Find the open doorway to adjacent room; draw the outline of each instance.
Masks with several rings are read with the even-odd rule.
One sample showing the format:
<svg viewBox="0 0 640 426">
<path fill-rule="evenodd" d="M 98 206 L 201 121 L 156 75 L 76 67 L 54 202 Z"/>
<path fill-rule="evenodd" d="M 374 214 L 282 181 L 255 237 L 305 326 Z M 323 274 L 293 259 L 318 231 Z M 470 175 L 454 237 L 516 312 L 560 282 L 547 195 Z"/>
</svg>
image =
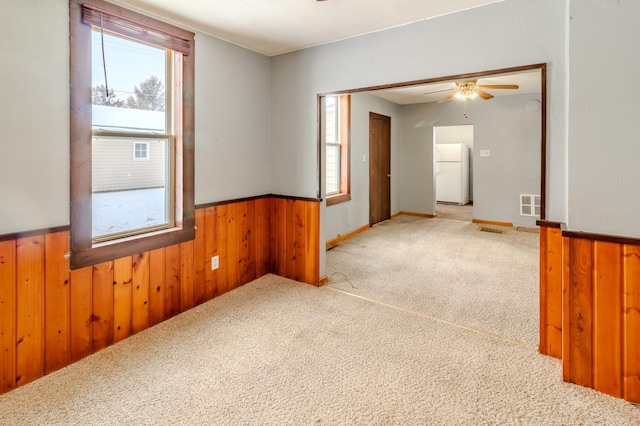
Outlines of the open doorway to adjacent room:
<svg viewBox="0 0 640 426">
<path fill-rule="evenodd" d="M 434 163 L 433 167 L 436 192 L 436 217 L 444 219 L 457 220 L 471 222 L 473 218 L 473 160 L 474 156 L 473 141 L 473 124 L 467 125 L 434 126 L 433 130 L 434 150 Z"/>
</svg>

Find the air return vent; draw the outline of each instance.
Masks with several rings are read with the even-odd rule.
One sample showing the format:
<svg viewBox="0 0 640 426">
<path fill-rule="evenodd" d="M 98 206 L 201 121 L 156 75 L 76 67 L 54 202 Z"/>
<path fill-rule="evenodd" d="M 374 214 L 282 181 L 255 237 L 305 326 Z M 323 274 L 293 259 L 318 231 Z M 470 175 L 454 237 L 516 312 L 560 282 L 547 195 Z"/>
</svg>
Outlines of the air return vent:
<svg viewBox="0 0 640 426">
<path fill-rule="evenodd" d="M 520 194 L 520 214 L 524 216 L 533 216 L 540 217 L 540 195 L 524 194 Z"/>
<path fill-rule="evenodd" d="M 479 231 L 486 232 L 501 234 L 505 233 L 504 232 L 503 230 L 487 227 L 484 227 L 484 226 L 479 228 Z"/>
</svg>

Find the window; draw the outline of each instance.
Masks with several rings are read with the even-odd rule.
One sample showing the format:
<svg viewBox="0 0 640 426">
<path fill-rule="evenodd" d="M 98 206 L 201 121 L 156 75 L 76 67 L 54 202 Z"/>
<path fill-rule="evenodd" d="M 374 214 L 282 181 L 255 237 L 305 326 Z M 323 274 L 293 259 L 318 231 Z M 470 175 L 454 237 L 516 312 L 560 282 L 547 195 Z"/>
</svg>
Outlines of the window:
<svg viewBox="0 0 640 426">
<path fill-rule="evenodd" d="M 150 159 L 149 154 L 149 142 L 138 142 L 134 141 L 133 156 L 133 161 L 147 161 Z"/>
<path fill-rule="evenodd" d="M 350 133 L 350 95 L 343 95 L 341 96 L 327 96 L 325 99 L 325 117 L 326 171 L 326 184 L 327 206 L 350 200 L 350 161 L 349 157 Z"/>
<path fill-rule="evenodd" d="M 70 0 L 71 92 L 71 267 L 76 268 L 193 239 L 194 235 L 193 153 L 193 96 L 194 78 L 193 61 L 194 35 L 190 32 L 99 0 Z"/>
</svg>

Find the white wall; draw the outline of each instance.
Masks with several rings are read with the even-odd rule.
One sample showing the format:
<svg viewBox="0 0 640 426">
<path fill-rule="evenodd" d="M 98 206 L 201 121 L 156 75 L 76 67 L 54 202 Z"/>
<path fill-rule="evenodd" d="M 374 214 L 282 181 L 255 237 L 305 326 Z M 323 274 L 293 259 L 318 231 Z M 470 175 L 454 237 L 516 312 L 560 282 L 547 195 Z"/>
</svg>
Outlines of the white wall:
<svg viewBox="0 0 640 426">
<path fill-rule="evenodd" d="M 0 138 L 0 234 L 69 224 L 69 35 L 68 4 L 66 0 L 44 1 L 3 1 L 0 8 L 0 127 L 2 134 Z"/>
<path fill-rule="evenodd" d="M 409 105 L 403 106 L 402 140 L 400 145 L 402 172 L 400 183 L 401 210 L 435 214 L 435 198 L 433 174 L 433 126 L 473 124 L 475 149 L 473 154 L 475 187 L 473 217 L 478 219 L 512 223 L 517 226 L 535 227 L 536 217 L 519 216 L 519 194 L 540 194 L 540 139 L 541 112 L 526 112 L 524 103 L 539 96 L 532 94 L 496 97 L 488 101 L 474 101 L 467 104 L 468 119 L 463 117 L 463 105 L 459 102 L 435 103 Z M 479 157 L 480 150 L 490 150 L 491 157 Z"/>
<path fill-rule="evenodd" d="M 573 230 L 636 237 L 640 237 L 640 163 L 640 142 L 638 122 L 640 91 L 640 56 L 637 51 L 640 44 L 640 2 L 608 0 L 571 0 L 570 48 L 569 147 L 569 172 L 568 227 Z"/>
<path fill-rule="evenodd" d="M 196 38 L 195 133 L 195 203 L 199 204 L 265 194 L 270 193 L 269 173 L 270 63 L 269 58 L 206 35 L 197 34 Z"/>
<path fill-rule="evenodd" d="M 391 117 L 391 213 L 399 211 L 399 179 L 395 177 L 400 168 L 398 147 L 400 136 L 401 107 L 395 104 L 365 93 L 356 93 L 351 96 L 351 201 L 340 203 L 326 208 L 325 234 L 328 240 L 357 229 L 369 223 L 369 113 L 372 112 Z"/>
<path fill-rule="evenodd" d="M 550 155 L 548 206 L 550 220 L 564 221 L 566 217 L 565 58 L 566 2 L 555 0 L 510 0 L 393 29 L 287 54 L 272 58 L 271 79 L 271 136 L 272 154 L 271 183 L 273 192 L 314 197 L 317 192 L 317 117 L 316 94 L 384 84 L 538 63 L 548 63 L 548 144 Z M 323 248 L 326 235 L 320 239 Z"/>
<path fill-rule="evenodd" d="M 470 201 L 473 201 L 473 166 L 474 150 L 473 125 L 457 125 L 453 126 L 442 126 L 434 127 L 434 142 L 437 144 L 442 144 L 465 143 L 469 148 L 469 193 Z"/>
<path fill-rule="evenodd" d="M 274 192 L 313 197 L 317 191 L 317 137 L 316 94 L 383 84 L 544 62 L 548 63 L 549 97 L 548 113 L 549 133 L 548 138 L 550 154 L 555 158 L 549 172 L 550 190 L 548 205 L 550 219 L 564 220 L 566 192 L 565 159 L 565 2 L 554 0 L 529 1 L 525 0 L 510 0 L 393 29 L 287 54 L 272 58 L 271 81 L 272 103 L 271 137 L 272 151 L 272 188 Z"/>
<path fill-rule="evenodd" d="M 69 29 L 67 0 L 31 0 L 13 2 L 3 1 L 0 7 L 0 127 L 3 131 L 0 145 L 0 234 L 24 231 L 69 224 Z M 262 194 L 270 192 L 269 175 L 269 152 L 270 58 L 199 33 L 196 35 L 195 188 L 196 204 Z"/>
</svg>

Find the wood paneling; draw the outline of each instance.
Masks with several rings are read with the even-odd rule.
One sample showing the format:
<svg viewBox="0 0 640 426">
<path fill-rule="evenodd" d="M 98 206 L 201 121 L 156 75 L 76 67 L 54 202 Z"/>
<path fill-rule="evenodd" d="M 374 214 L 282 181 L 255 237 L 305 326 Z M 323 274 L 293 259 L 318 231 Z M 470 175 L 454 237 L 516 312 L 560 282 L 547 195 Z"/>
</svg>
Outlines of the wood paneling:
<svg viewBox="0 0 640 426">
<path fill-rule="evenodd" d="M 113 262 L 113 283 L 114 327 L 114 342 L 120 341 L 128 337 L 132 334 L 132 302 L 133 298 L 132 289 L 132 257 L 119 258 Z"/>
<path fill-rule="evenodd" d="M 92 353 L 93 341 L 92 330 L 93 308 L 92 304 L 93 298 L 93 290 L 92 279 L 93 267 L 84 267 L 86 268 L 76 269 L 70 272 L 70 361 L 73 362 L 77 361 Z"/>
<path fill-rule="evenodd" d="M 94 352 L 105 348 L 114 343 L 114 291 L 113 262 L 109 261 L 93 266 L 93 270 L 92 283 L 93 287 L 92 320 L 92 348 Z"/>
<path fill-rule="evenodd" d="M 316 248 L 319 244 L 319 221 L 315 218 L 319 218 L 319 203 L 296 200 L 285 200 L 275 199 L 275 225 L 276 239 L 275 270 L 278 275 L 297 280 L 317 286 L 319 285 L 319 253 Z"/>
<path fill-rule="evenodd" d="M 569 241 L 568 260 L 569 266 L 567 273 L 569 285 L 565 294 L 567 301 L 564 328 L 568 337 L 566 346 L 567 350 L 563 353 L 563 364 L 569 367 L 569 381 L 588 387 L 593 387 L 593 259 L 593 244 L 590 240 L 574 239 Z"/>
<path fill-rule="evenodd" d="M 275 252 L 274 256 L 275 260 L 275 271 L 278 276 L 287 276 L 287 244 L 288 242 L 287 229 L 289 222 L 287 215 L 287 200 L 283 199 L 274 199 L 275 222 L 274 226 L 275 236 Z"/>
<path fill-rule="evenodd" d="M 540 352 L 547 355 L 560 359 L 562 358 L 562 276 L 563 272 L 562 255 L 562 236 L 560 228 L 548 228 L 542 227 L 540 231 L 540 345 Z"/>
<path fill-rule="evenodd" d="M 69 240 L 67 232 L 58 232 L 45 235 L 45 323 L 45 370 L 46 374 L 68 365 L 70 361 L 70 298 L 69 283 L 70 279 L 69 262 L 65 255 L 69 249 Z"/>
<path fill-rule="evenodd" d="M 16 340 L 16 321 L 17 317 L 16 310 L 16 241 L 4 241 L 0 243 L 0 394 L 12 390 L 16 385 L 15 380 L 16 376 L 15 372 L 16 356 L 15 344 Z"/>
<path fill-rule="evenodd" d="M 228 236 L 228 229 L 229 225 L 227 215 L 228 205 L 224 205 L 213 208 L 215 219 L 215 237 L 212 244 L 216 247 L 211 249 L 211 255 L 218 255 L 219 263 L 219 268 L 211 272 L 213 291 L 211 298 L 224 293 L 226 291 L 228 279 L 226 274 L 229 267 L 227 246 Z M 208 270 L 212 269 L 209 266 Z"/>
<path fill-rule="evenodd" d="M 269 199 L 260 199 L 255 202 L 255 248 L 256 252 L 255 259 L 255 275 L 259 277 L 264 275 L 271 270 L 269 259 L 269 210 Z"/>
<path fill-rule="evenodd" d="M 221 231 L 227 229 L 221 224 L 218 226 L 224 219 L 218 217 L 222 214 L 221 209 L 213 207 L 198 210 L 206 211 L 205 218 L 201 220 L 204 224 L 203 230 L 204 236 L 204 252 L 205 254 L 202 267 L 205 274 L 205 284 L 203 290 L 202 302 L 212 299 L 216 294 L 216 290 L 219 279 L 217 270 L 212 270 L 211 265 L 211 257 L 218 255 L 219 265 L 222 266 L 222 257 L 218 250 L 218 246 L 217 242 L 222 240 Z M 224 240 L 226 245 L 226 233 L 225 233 Z M 226 208 L 224 212 L 226 219 Z"/>
<path fill-rule="evenodd" d="M 132 333 L 137 333 L 149 327 L 149 302 L 150 280 L 150 264 L 149 260 L 150 256 L 148 252 L 132 256 Z"/>
<path fill-rule="evenodd" d="M 601 238 L 592 234 L 563 232 L 558 228 L 542 227 L 540 260 L 541 277 L 541 352 L 557 357 L 558 338 L 554 330 L 559 317 L 563 319 L 561 328 L 563 380 L 593 388 L 601 392 L 635 402 L 640 402 L 640 245 L 616 240 L 611 237 Z M 562 292 L 558 292 L 558 285 L 562 285 Z M 562 266 L 563 274 L 557 273 Z M 559 305 L 563 310 L 558 313 Z"/>
<path fill-rule="evenodd" d="M 206 221 L 208 216 L 206 213 L 207 209 L 198 209 L 196 212 L 196 236 L 193 244 L 194 246 L 194 274 L 193 297 L 193 305 L 199 305 L 205 301 L 206 289 L 206 282 L 207 278 L 206 271 L 206 266 L 209 264 L 206 249 L 206 235 L 208 235 L 206 227 Z"/>
<path fill-rule="evenodd" d="M 44 235 L 17 239 L 17 250 L 16 254 L 17 268 L 16 286 L 17 304 L 17 329 L 16 356 L 17 360 L 16 377 L 16 385 L 21 386 L 36 379 L 44 374 L 44 283 L 45 279 L 44 272 Z"/>
<path fill-rule="evenodd" d="M 191 242 L 181 243 L 180 248 L 180 312 L 183 312 L 194 307 L 194 244 L 192 240 Z"/>
<path fill-rule="evenodd" d="M 625 399 L 636 402 L 640 402 L 640 246 L 624 245 L 623 254 L 623 307 L 622 314 L 623 326 L 622 343 L 623 359 L 623 394 Z"/>
<path fill-rule="evenodd" d="M 225 269 L 220 268 L 217 274 L 222 274 L 226 275 L 226 281 L 224 286 L 218 284 L 218 291 L 216 295 L 220 295 L 238 286 L 239 282 L 238 272 L 239 262 L 239 246 L 241 243 L 238 238 L 238 214 L 238 204 L 230 204 L 226 206 L 227 211 L 226 216 L 226 240 L 224 245 L 219 240 L 219 248 L 226 252 L 225 273 Z"/>
<path fill-rule="evenodd" d="M 593 315 L 593 381 L 594 387 L 602 392 L 618 397 L 622 397 L 621 374 L 621 365 L 622 341 L 621 330 L 622 282 L 621 278 L 622 250 L 621 245 L 612 243 L 596 241 L 594 247 Z"/>
<path fill-rule="evenodd" d="M 165 311 L 163 319 L 164 319 L 174 316 L 180 312 L 180 288 L 181 284 L 180 277 L 180 256 L 181 252 L 180 245 L 174 245 L 166 247 L 165 264 Z"/>
<path fill-rule="evenodd" d="M 195 240 L 140 253 L 69 271 L 69 230 L 42 231 L 0 241 L 0 394 L 8 391 L 97 351 L 265 274 L 279 270 L 287 277 L 318 285 L 319 275 L 319 200 L 288 199 L 274 196 L 253 198 L 198 209 L 196 213 L 196 236 Z M 219 256 L 219 269 L 211 271 L 211 258 L 214 254 Z"/>
<path fill-rule="evenodd" d="M 165 308 L 164 309 L 165 301 L 165 266 L 165 248 L 151 250 L 150 255 L 149 302 L 149 325 L 151 326 L 155 325 L 164 320 Z"/>
</svg>

